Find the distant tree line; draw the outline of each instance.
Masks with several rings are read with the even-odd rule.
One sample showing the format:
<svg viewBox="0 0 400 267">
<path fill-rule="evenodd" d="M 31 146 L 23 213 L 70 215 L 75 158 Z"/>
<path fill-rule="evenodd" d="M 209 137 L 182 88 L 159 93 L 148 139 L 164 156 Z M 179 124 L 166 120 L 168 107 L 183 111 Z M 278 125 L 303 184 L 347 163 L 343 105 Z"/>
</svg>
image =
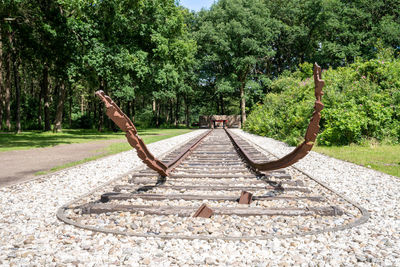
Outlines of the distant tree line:
<svg viewBox="0 0 400 267">
<path fill-rule="evenodd" d="M 210 9 L 192 13 L 173 0 L 0 0 L 0 127 L 2 131 L 19 131 L 23 129 L 60 130 L 64 127 L 95 128 L 101 130 L 114 127 L 104 115 L 103 105 L 94 97 L 95 90 L 105 90 L 139 126 L 168 126 L 196 122 L 198 115 L 219 114 L 241 114 L 244 122 L 249 108 L 262 99 L 271 89 L 271 84 L 282 72 L 295 71 L 301 63 L 317 61 L 323 68 L 343 66 L 353 62 L 358 58 L 371 59 L 377 52 L 377 42 L 398 52 L 400 44 L 400 1 L 368 0 L 349 1 L 325 0 L 219 0 Z"/>
</svg>

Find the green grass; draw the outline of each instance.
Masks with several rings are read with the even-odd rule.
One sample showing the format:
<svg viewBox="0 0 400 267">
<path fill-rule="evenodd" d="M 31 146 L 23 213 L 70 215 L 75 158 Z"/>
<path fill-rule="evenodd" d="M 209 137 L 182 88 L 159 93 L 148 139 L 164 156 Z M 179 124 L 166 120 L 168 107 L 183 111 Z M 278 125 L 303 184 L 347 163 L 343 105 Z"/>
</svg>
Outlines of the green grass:
<svg viewBox="0 0 400 267">
<path fill-rule="evenodd" d="M 35 148 L 40 148 L 59 145 L 61 144 L 84 143 L 98 140 L 102 140 L 124 138 L 124 134 L 120 132 L 115 133 L 111 132 L 100 133 L 96 131 L 92 130 L 87 130 L 67 129 L 62 132 L 58 133 L 47 132 L 33 131 L 29 131 L 23 132 L 19 134 L 9 133 L 4 133 L 0 134 L 0 152 L 4 151 L 17 150 L 23 150 Z"/>
<path fill-rule="evenodd" d="M 98 151 L 100 154 L 77 161 L 54 167 L 47 171 L 40 171 L 34 174 L 37 175 L 43 175 L 81 164 L 107 156 L 134 149 L 127 143 L 117 143 L 111 144 L 105 148 Z M 179 135 L 187 133 L 193 130 L 190 129 L 147 129 L 138 131 L 140 136 L 146 144 L 148 144 Z M 123 135 L 118 133 L 116 138 L 120 135 L 122 136 L 121 139 L 126 137 Z M 110 139 L 109 137 L 105 139 Z M 112 135 L 111 133 L 108 135 Z"/>
<path fill-rule="evenodd" d="M 41 148 L 63 144 L 82 143 L 101 140 L 114 139 L 121 139 L 125 138 L 124 132 L 108 132 L 100 133 L 94 130 L 67 129 L 60 133 L 33 131 L 27 131 L 20 134 L 8 133 L 0 133 L 0 152 L 15 150 L 23 150 L 35 148 Z M 155 136 L 174 133 L 175 131 L 179 132 L 183 130 L 190 131 L 186 129 L 144 129 L 138 130 L 139 136 Z"/>
<path fill-rule="evenodd" d="M 395 176 L 400 177 L 400 145 L 367 145 L 365 146 L 351 145 L 349 146 L 340 146 L 342 147 L 334 146 L 330 147 L 318 146 L 313 149 L 314 151 L 325 154 L 332 157 L 351 162 L 383 172 Z"/>
</svg>

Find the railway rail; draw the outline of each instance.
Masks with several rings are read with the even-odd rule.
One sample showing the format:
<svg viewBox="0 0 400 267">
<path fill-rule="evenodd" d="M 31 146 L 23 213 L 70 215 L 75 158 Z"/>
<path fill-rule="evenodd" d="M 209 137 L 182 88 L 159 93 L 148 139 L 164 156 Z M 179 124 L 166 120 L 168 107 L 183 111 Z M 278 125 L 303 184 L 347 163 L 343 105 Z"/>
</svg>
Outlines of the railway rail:
<svg viewBox="0 0 400 267">
<path fill-rule="evenodd" d="M 241 137 L 230 129 L 215 129 L 207 131 L 170 152 L 160 159 L 153 156 L 138 135 L 134 125 L 111 99 L 102 92 L 96 93 L 107 106 L 107 114 L 126 134 L 128 141 L 137 151 L 139 157 L 147 166 L 120 177 L 65 205 L 58 210 L 57 217 L 66 223 L 82 228 L 99 232 L 146 237 L 197 239 L 214 239 L 239 240 L 281 238 L 335 231 L 351 228 L 367 221 L 370 216 L 366 210 L 314 178 L 291 165 L 306 155 L 312 147 L 319 129 L 320 112 L 323 107 L 321 101 L 323 82 L 320 75 L 320 68 L 315 64 L 314 73 L 316 102 L 314 108 L 314 112 L 305 136 L 305 141 L 292 152 L 280 159 Z"/>
<path fill-rule="evenodd" d="M 148 167 L 138 170 L 119 178 L 60 208 L 57 214 L 58 218 L 65 222 L 88 230 L 125 235 L 140 236 L 150 236 L 164 238 L 205 239 L 216 239 L 237 240 L 278 238 L 341 230 L 355 226 L 364 222 L 369 218 L 367 211 L 306 174 L 292 167 L 270 172 L 260 172 L 253 169 L 238 152 L 238 145 L 256 160 L 265 160 L 265 153 L 227 128 L 210 130 L 167 154 L 161 161 L 167 165 L 196 143 L 197 147 L 181 161 L 167 177 L 163 177 Z M 192 217 L 203 205 L 212 211 L 210 218 Z M 243 192 L 251 193 L 250 204 L 239 204 Z M 270 153 L 269 158 L 275 158 Z"/>
</svg>

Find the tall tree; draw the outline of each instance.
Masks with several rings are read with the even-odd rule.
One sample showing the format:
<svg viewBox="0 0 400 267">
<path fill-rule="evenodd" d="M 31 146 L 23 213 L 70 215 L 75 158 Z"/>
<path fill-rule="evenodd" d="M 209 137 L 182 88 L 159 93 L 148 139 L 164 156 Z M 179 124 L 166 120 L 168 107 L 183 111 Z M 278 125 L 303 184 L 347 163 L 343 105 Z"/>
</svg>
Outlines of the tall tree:
<svg viewBox="0 0 400 267">
<path fill-rule="evenodd" d="M 49 76 L 48 78 L 49 69 L 47 63 L 45 63 L 43 67 L 42 89 L 43 102 L 44 106 L 44 120 L 45 124 L 44 129 L 45 131 L 49 131 L 51 130 L 50 117 L 50 104 L 49 85 Z"/>
<path fill-rule="evenodd" d="M 58 132 L 62 130 L 62 124 L 63 116 L 64 104 L 65 100 L 66 90 L 65 86 L 64 81 L 61 81 L 59 85 L 58 92 L 58 101 L 57 103 L 56 114 L 53 128 L 53 132 Z"/>
<path fill-rule="evenodd" d="M 12 36 L 8 29 L 6 33 L 8 43 L 8 49 L 6 52 L 6 65 L 5 67 L 6 71 L 4 96 L 5 106 L 5 111 L 6 127 L 9 132 L 11 129 L 11 87 L 12 83 L 11 79 L 12 65 L 11 53 L 10 49 L 12 42 Z"/>
<path fill-rule="evenodd" d="M 205 53 L 203 55 L 206 67 L 212 66 L 213 71 L 211 80 L 217 86 L 225 90 L 229 82 L 239 92 L 240 106 L 243 124 L 246 119 L 246 95 L 245 91 L 247 82 L 252 79 L 252 75 L 257 73 L 256 71 L 259 67 L 263 68 L 263 63 L 268 62 L 275 54 L 273 44 L 279 33 L 276 27 L 278 23 L 275 19 L 271 18 L 269 9 L 265 2 L 260 0 L 221 0 L 212 6 L 210 10 L 203 13 L 200 20 L 201 25 L 199 29 L 199 43 L 203 44 L 202 48 Z"/>
<path fill-rule="evenodd" d="M 14 83 L 15 93 L 15 132 L 17 133 L 21 133 L 21 92 L 20 81 L 19 68 L 21 60 L 15 49 L 15 47 L 13 47 L 13 53 L 14 57 L 13 70 Z"/>
<path fill-rule="evenodd" d="M 0 130 L 2 130 L 3 116 L 3 104 L 4 106 L 3 97 L 4 86 L 3 81 L 3 48 L 2 31 L 2 27 L 0 27 Z"/>
</svg>

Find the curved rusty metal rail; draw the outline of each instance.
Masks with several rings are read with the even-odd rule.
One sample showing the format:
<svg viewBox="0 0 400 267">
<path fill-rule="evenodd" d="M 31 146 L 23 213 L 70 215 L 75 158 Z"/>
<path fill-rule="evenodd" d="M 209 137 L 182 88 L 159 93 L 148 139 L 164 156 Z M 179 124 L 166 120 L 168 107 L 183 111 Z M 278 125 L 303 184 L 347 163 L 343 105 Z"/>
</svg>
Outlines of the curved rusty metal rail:
<svg viewBox="0 0 400 267">
<path fill-rule="evenodd" d="M 316 99 L 314 107 L 314 111 L 305 135 L 305 140 L 290 153 L 287 155 L 277 160 L 266 162 L 257 162 L 243 149 L 241 147 L 235 140 L 234 136 L 226 129 L 228 135 L 231 139 L 236 145 L 239 151 L 246 160 L 250 165 L 250 166 L 259 171 L 269 171 L 284 168 L 292 165 L 298 161 L 306 156 L 312 148 L 315 142 L 319 129 L 320 129 L 319 124 L 321 117 L 320 113 L 324 106 L 321 100 L 323 94 L 322 89 L 324 85 L 321 75 L 321 69 L 315 62 L 313 71 L 315 87 L 315 95 Z"/>
<path fill-rule="evenodd" d="M 212 131 L 210 130 L 199 137 L 194 144 L 185 147 L 184 151 L 178 155 L 175 159 L 166 164 L 154 157 L 154 156 L 148 149 L 141 138 L 137 135 L 137 131 L 134 125 L 130 119 L 123 112 L 114 101 L 101 90 L 95 93 L 104 103 L 106 107 L 106 114 L 122 131 L 126 132 L 126 137 L 128 142 L 132 147 L 136 149 L 139 158 L 150 168 L 154 170 L 158 173 L 163 177 L 168 176 L 169 172 L 173 170 L 174 167 L 190 154 L 193 149 Z"/>
<path fill-rule="evenodd" d="M 58 219 L 66 223 L 82 229 L 109 234 L 128 236 L 157 238 L 164 239 L 180 239 L 193 240 L 197 239 L 204 240 L 222 240 L 233 241 L 256 240 L 269 240 L 275 238 L 281 239 L 294 238 L 311 235 L 316 235 L 326 233 L 346 230 L 360 225 L 367 222 L 370 216 L 369 212 L 358 204 L 322 182 L 303 170 L 293 167 L 298 171 L 307 177 L 319 184 L 323 187 L 344 200 L 356 208 L 359 212 L 361 216 L 347 224 L 334 226 L 321 229 L 312 230 L 308 232 L 301 232 L 290 234 L 281 234 L 283 235 L 270 234 L 250 236 L 209 236 L 201 234 L 200 235 L 172 234 L 157 234 L 152 232 L 144 233 L 138 233 L 128 232 L 120 230 L 108 229 L 104 227 L 100 227 L 88 225 L 84 225 L 81 221 L 76 221 L 68 217 L 66 211 L 72 208 L 71 206 L 85 198 L 121 179 L 130 173 L 128 173 L 114 179 L 75 199 L 64 205 L 57 210 L 56 215 Z M 275 155 L 252 142 L 249 142 L 253 145 L 270 154 L 275 157 Z"/>
<path fill-rule="evenodd" d="M 106 114 L 122 131 L 126 132 L 126 137 L 129 143 L 132 147 L 136 149 L 138 157 L 150 168 L 154 170 L 158 173 L 163 176 L 168 176 L 168 167 L 162 162 L 153 156 L 153 155 L 148 149 L 141 138 L 137 134 L 136 128 L 132 122 L 112 100 L 109 96 L 108 96 L 101 90 L 95 93 L 104 103 L 106 107 Z"/>
</svg>

